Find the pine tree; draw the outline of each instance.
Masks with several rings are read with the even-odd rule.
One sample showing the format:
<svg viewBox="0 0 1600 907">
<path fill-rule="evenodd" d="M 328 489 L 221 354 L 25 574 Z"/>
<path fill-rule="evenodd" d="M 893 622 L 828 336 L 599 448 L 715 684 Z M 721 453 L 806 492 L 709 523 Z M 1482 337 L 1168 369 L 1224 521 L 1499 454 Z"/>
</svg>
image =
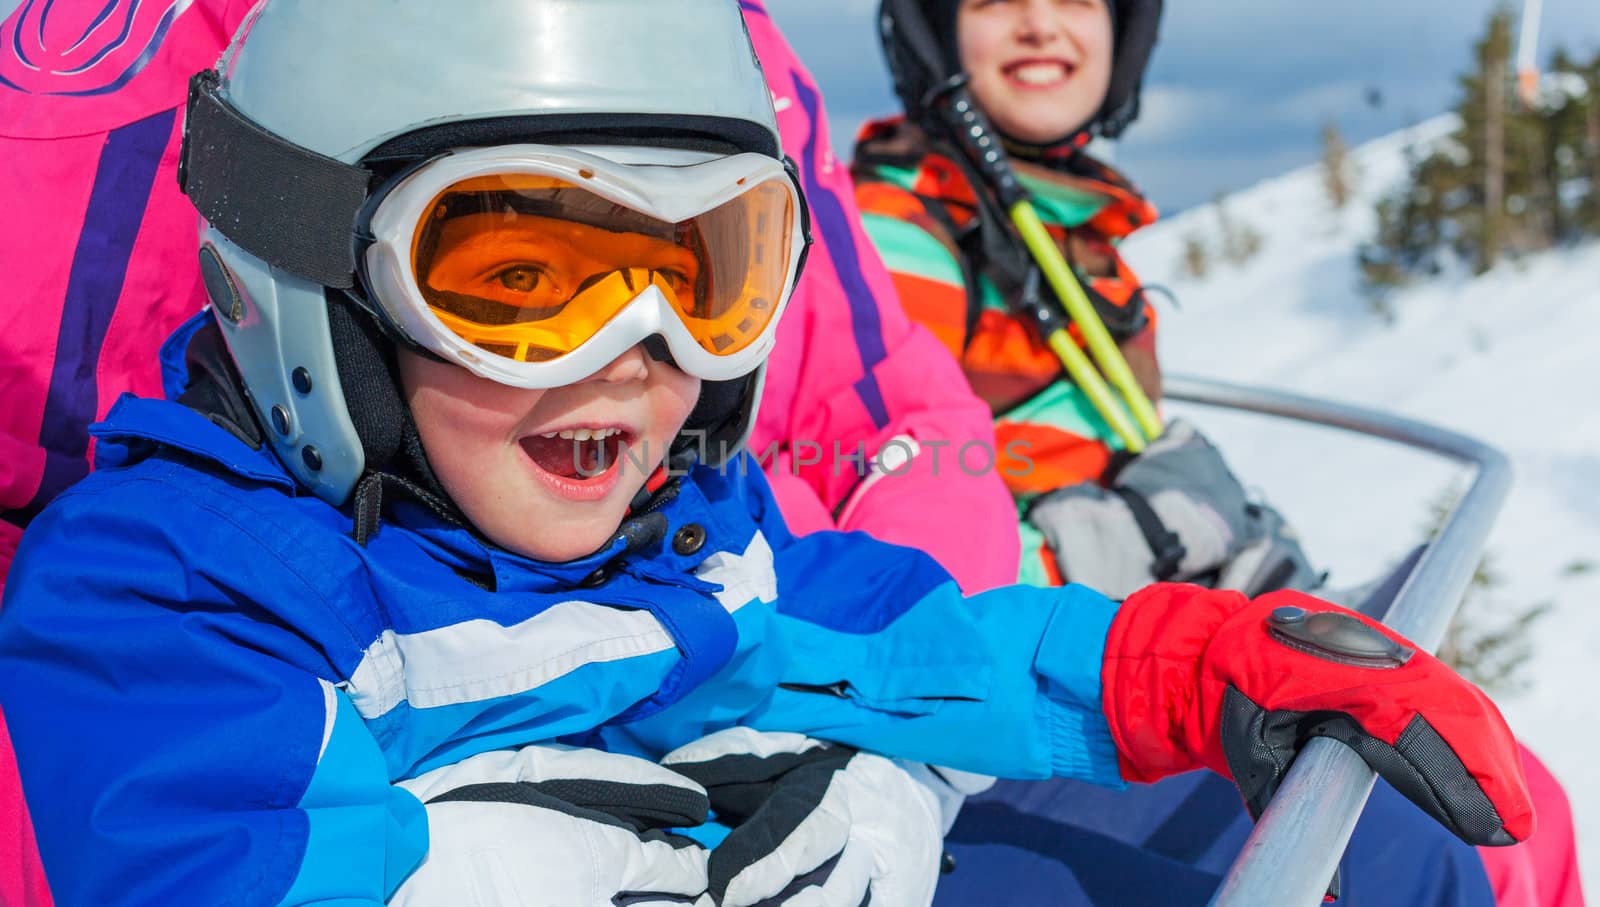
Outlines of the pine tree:
<svg viewBox="0 0 1600 907">
<path fill-rule="evenodd" d="M 1522 609 L 1510 608 L 1498 593 L 1504 588 L 1504 580 L 1493 567 L 1491 556 L 1486 552 L 1476 567 L 1455 617 L 1449 626 L 1437 652 L 1438 657 L 1468 679 L 1493 693 L 1514 693 L 1527 687 L 1524 672 L 1533 657 L 1532 626 L 1550 613 L 1552 602 L 1539 602 Z M 1430 506 L 1425 529 L 1430 539 L 1436 537 L 1446 518 L 1460 498 L 1460 489 L 1447 488 L 1437 496 Z"/>
<path fill-rule="evenodd" d="M 1353 165 L 1349 158 L 1347 147 L 1335 123 L 1331 121 L 1325 125 L 1322 133 L 1323 151 L 1323 183 L 1330 201 L 1336 209 L 1342 210 L 1349 202 L 1354 178 Z"/>
<path fill-rule="evenodd" d="M 1378 231 L 1373 241 L 1362 246 L 1358 254 L 1364 289 L 1374 311 L 1391 321 L 1394 315 L 1386 300 L 1390 292 L 1408 284 L 1414 274 L 1436 274 L 1440 269 L 1439 256 L 1447 244 L 1452 201 L 1463 196 L 1462 169 L 1446 151 L 1436 151 L 1423 155 L 1415 148 L 1407 148 L 1409 179 L 1377 202 Z"/>
<path fill-rule="evenodd" d="M 1574 133 L 1571 137 L 1572 157 L 1571 176 L 1575 183 L 1585 187 L 1576 204 L 1573 218 L 1575 229 L 1593 235 L 1600 235 L 1600 50 L 1597 50 L 1593 59 L 1586 65 L 1571 63 L 1569 70 L 1583 84 L 1582 97 L 1573 104 L 1577 109 L 1572 118 Z"/>
<path fill-rule="evenodd" d="M 1595 57 L 1588 67 L 1587 78 L 1586 144 L 1588 163 L 1588 190 L 1587 200 L 1589 215 L 1587 220 L 1588 230 L 1600 235 L 1600 50 Z"/>
<path fill-rule="evenodd" d="M 1512 16 L 1504 7 L 1494 12 L 1474 51 L 1475 69 L 1460 78 L 1460 97 L 1456 109 L 1461 125 L 1450 141 L 1410 160 L 1409 180 L 1377 203 L 1378 235 L 1358 252 L 1364 286 L 1374 307 L 1388 315 L 1388 294 L 1418 274 L 1436 272 L 1447 249 L 1483 272 L 1504 256 L 1532 252 L 1585 234 L 1600 235 L 1600 54 L 1582 64 L 1560 49 L 1554 54 L 1535 104 L 1515 103 L 1510 70 Z"/>
<path fill-rule="evenodd" d="M 1206 244 L 1200 236 L 1192 234 L 1184 237 L 1182 267 L 1185 272 L 1196 279 L 1203 279 L 1210 270 L 1210 257 Z"/>
<path fill-rule="evenodd" d="M 1489 270 L 1497 261 L 1507 234 L 1507 169 L 1505 155 L 1507 147 L 1507 105 L 1512 93 L 1510 60 L 1512 49 L 1512 13 L 1502 6 L 1491 15 L 1486 35 L 1475 46 L 1476 70 L 1461 79 L 1463 97 L 1459 108 L 1462 124 L 1458 139 L 1467 152 L 1466 166 L 1476 199 L 1464 218 L 1458 246 L 1464 256 L 1474 261 L 1479 271 Z"/>
<path fill-rule="evenodd" d="M 1241 265 L 1247 262 L 1259 252 L 1264 241 L 1260 232 L 1247 222 L 1237 219 L 1227 211 L 1224 195 L 1220 194 L 1214 198 L 1214 207 L 1218 220 L 1221 251 L 1222 257 L 1231 264 Z"/>
</svg>

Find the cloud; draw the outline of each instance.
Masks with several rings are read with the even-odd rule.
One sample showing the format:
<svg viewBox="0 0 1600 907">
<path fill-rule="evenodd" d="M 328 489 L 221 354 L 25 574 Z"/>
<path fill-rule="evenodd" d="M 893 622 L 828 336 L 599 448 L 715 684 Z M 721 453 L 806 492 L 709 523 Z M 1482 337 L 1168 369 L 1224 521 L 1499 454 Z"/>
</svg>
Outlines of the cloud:
<svg viewBox="0 0 1600 907">
<path fill-rule="evenodd" d="M 1228 114 L 1233 99 L 1228 92 L 1187 87 L 1169 83 L 1150 86 L 1143 94 L 1138 130 L 1142 141 L 1155 144 L 1160 144 L 1189 138 L 1201 132 Z"/>
</svg>

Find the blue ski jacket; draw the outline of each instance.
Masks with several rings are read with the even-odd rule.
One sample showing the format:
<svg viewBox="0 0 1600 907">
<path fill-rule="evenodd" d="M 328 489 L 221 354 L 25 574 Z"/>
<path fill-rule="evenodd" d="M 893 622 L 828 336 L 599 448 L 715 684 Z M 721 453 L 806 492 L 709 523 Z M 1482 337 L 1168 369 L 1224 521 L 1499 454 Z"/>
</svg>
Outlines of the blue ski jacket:
<svg viewBox="0 0 1600 907">
<path fill-rule="evenodd" d="M 729 725 L 800 732 L 914 760 L 1013 778 L 1069 776 L 1117 786 L 1117 755 L 1100 707 L 1100 657 L 1116 604 L 1085 588 L 1004 588 L 968 598 L 929 556 L 855 534 L 790 535 L 753 460 L 690 473 L 660 513 L 666 533 L 631 551 L 624 539 L 578 562 L 540 563 L 507 553 L 419 508 L 400 504 L 364 548 L 351 539 L 351 516 L 302 490 L 276 460 L 178 403 L 125 396 L 95 428 L 98 470 L 47 507 L 25 535 L 0 610 L 0 703 L 10 722 L 47 872 L 59 904 L 380 904 L 422 860 L 429 842 L 424 806 L 395 782 L 485 751 L 560 740 L 653 757 Z"/>
</svg>

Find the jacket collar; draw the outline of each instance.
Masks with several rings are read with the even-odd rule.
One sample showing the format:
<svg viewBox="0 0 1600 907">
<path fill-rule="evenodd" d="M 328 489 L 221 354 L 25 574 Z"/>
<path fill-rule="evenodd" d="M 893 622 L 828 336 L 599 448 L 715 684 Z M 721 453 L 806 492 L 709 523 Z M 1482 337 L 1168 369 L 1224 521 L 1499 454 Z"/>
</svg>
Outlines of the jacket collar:
<svg viewBox="0 0 1600 907">
<path fill-rule="evenodd" d="M 101 469 L 126 465 L 148 456 L 156 447 L 165 447 L 206 461 L 232 474 L 276 487 L 292 494 L 299 490 L 297 483 L 265 446 L 257 451 L 226 429 L 213 423 L 192 409 L 174 402 L 144 398 L 124 393 L 113 406 L 103 421 L 90 425 L 89 432 L 96 440 L 95 467 Z"/>
<path fill-rule="evenodd" d="M 628 571 L 675 583 L 717 548 L 712 544 L 690 556 L 677 555 L 669 542 L 674 529 L 696 522 L 715 539 L 725 540 L 737 534 L 701 486 L 708 481 L 726 484 L 718 470 L 698 466 L 693 475 L 680 481 L 676 495 L 652 513 L 634 519 L 660 525 L 663 530 L 650 533 L 618 533 L 598 551 L 573 561 L 555 563 L 536 561 L 494 546 L 472 531 L 450 524 L 413 502 L 397 502 L 393 520 L 385 520 L 385 527 L 409 533 L 436 559 L 462 573 L 493 580 L 496 590 L 553 592 L 572 589 L 620 569 L 619 559 L 628 554 Z M 102 469 L 130 465 L 164 449 L 202 460 L 221 472 L 275 488 L 291 496 L 310 498 L 265 445 L 256 451 L 233 434 L 181 403 L 122 395 L 104 420 L 89 427 L 96 440 L 95 467 Z M 314 506 L 331 506 L 317 500 Z"/>
</svg>

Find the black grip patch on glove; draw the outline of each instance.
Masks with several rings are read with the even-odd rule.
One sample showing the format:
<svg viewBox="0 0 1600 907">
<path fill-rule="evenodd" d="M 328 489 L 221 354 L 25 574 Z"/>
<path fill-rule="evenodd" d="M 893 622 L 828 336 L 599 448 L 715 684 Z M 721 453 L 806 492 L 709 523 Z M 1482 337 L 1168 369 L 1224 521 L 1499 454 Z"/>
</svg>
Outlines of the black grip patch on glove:
<svg viewBox="0 0 1600 907">
<path fill-rule="evenodd" d="M 708 792 L 711 806 L 724 824 L 735 827 L 749 819 L 768 804 L 775 787 L 781 782 L 786 785 L 797 783 L 815 797 L 805 812 L 795 817 L 796 824 L 819 802 L 834 771 L 841 770 L 858 751 L 842 744 L 795 753 L 780 753 L 769 756 L 733 754 L 705 762 L 676 764 L 672 766 L 675 771 L 702 785 Z M 808 777 L 788 778 L 797 773 L 817 773 Z"/>
<path fill-rule="evenodd" d="M 777 851 L 782 843 L 815 811 L 826 795 L 835 773 L 844 769 L 858 751 L 849 746 L 833 745 L 794 753 L 782 753 L 766 756 L 735 754 L 700 763 L 673 764 L 671 768 L 705 787 L 718 820 L 734 829 L 713 852 L 709 863 L 709 886 L 719 904 L 734 878 L 754 863 Z M 837 855 L 795 879 L 771 901 L 777 905 L 800 890 L 825 883 L 839 859 Z"/>
<path fill-rule="evenodd" d="M 1226 690 L 1221 718 L 1222 747 L 1231 773 L 1253 818 L 1259 818 L 1284 778 L 1295 755 L 1312 737 L 1328 737 L 1346 744 L 1395 789 L 1469 844 L 1502 846 L 1516 843 L 1504 828 L 1501 817 L 1453 749 L 1420 714 L 1413 718 L 1392 747 L 1370 734 L 1351 715 L 1336 711 L 1267 711 L 1231 685 Z"/>
</svg>

